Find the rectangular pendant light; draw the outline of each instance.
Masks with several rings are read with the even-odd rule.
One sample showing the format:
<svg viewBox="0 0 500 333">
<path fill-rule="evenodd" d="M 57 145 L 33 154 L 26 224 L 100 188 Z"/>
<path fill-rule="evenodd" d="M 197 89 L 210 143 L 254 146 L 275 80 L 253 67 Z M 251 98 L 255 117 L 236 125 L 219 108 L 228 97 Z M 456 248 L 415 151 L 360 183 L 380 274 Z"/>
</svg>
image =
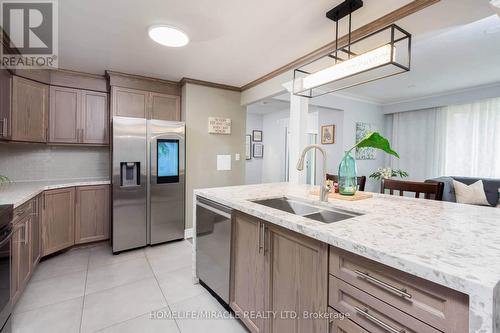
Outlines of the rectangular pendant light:
<svg viewBox="0 0 500 333">
<path fill-rule="evenodd" d="M 396 25 L 392 25 L 351 43 L 350 48 L 345 46 L 299 68 L 294 71 L 294 94 L 306 97 L 314 97 L 390 76 L 402 73 L 410 70 L 411 35 Z"/>
</svg>

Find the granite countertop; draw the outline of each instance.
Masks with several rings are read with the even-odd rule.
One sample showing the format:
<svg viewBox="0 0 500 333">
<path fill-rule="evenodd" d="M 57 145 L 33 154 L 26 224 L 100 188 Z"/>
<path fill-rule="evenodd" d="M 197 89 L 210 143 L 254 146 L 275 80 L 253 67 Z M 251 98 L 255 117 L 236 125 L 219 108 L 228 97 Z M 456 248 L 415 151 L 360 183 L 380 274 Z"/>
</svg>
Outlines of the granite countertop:
<svg viewBox="0 0 500 333">
<path fill-rule="evenodd" d="M 110 184 L 110 179 L 96 178 L 94 179 L 69 179 L 45 181 L 31 181 L 15 182 L 0 185 L 0 205 L 7 204 L 12 204 L 16 208 L 37 195 L 46 190 L 77 186 L 101 185 Z"/>
<path fill-rule="evenodd" d="M 276 183 L 195 190 L 194 195 L 198 195 L 337 247 L 469 295 L 470 303 L 469 332 L 500 333 L 500 209 L 413 198 L 375 194 L 373 198 L 359 201 L 347 201 L 331 199 L 329 203 L 320 203 L 317 197 L 310 195 L 314 187 L 306 185 L 294 185 L 287 183 Z M 331 224 L 326 224 L 270 208 L 254 203 L 248 200 L 271 198 L 285 196 L 312 202 L 318 204 L 354 211 L 363 215 Z"/>
</svg>

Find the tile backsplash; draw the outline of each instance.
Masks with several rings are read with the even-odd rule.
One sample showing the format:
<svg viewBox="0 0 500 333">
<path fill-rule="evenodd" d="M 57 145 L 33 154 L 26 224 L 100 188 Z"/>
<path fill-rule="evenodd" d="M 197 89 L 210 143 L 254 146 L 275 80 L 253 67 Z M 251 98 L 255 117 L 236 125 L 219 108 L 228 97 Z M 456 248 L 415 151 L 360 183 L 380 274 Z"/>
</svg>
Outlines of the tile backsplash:
<svg viewBox="0 0 500 333">
<path fill-rule="evenodd" d="M 0 175 L 4 175 L 8 177 L 13 181 L 52 180 L 95 178 L 110 178 L 110 156 L 109 147 L 54 146 L 49 146 L 41 144 L 7 143 L 0 143 Z"/>
</svg>

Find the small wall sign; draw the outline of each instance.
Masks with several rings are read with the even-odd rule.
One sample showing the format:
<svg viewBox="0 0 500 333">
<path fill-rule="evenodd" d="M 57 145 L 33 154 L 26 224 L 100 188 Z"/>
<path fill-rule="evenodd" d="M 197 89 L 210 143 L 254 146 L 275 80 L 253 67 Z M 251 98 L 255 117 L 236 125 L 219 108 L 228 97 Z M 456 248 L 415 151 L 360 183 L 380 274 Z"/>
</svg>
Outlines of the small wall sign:
<svg viewBox="0 0 500 333">
<path fill-rule="evenodd" d="M 209 117 L 208 120 L 208 133 L 213 134 L 224 134 L 228 135 L 231 134 L 231 119 L 227 118 L 215 117 Z"/>
</svg>

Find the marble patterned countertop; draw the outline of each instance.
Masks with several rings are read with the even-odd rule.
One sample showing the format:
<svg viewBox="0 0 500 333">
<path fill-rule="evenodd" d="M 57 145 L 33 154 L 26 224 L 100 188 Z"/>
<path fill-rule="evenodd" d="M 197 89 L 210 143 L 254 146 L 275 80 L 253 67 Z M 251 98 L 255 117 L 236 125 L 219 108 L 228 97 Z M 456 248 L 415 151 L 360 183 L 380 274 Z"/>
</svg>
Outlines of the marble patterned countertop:
<svg viewBox="0 0 500 333">
<path fill-rule="evenodd" d="M 349 201 L 330 199 L 330 203 L 320 203 L 317 197 L 310 195 L 314 187 L 306 185 L 294 185 L 287 183 L 276 183 L 195 190 L 194 195 L 198 195 L 310 237 L 389 266 L 469 295 L 470 304 L 469 333 L 500 333 L 500 209 L 413 198 L 375 194 L 373 198 L 359 201 Z M 354 211 L 363 215 L 331 224 L 326 224 L 260 205 L 249 200 L 283 197 L 297 198 L 317 204 Z"/>
<path fill-rule="evenodd" d="M 14 209 L 44 191 L 47 190 L 78 186 L 103 185 L 111 183 L 109 179 L 96 178 L 98 179 L 70 179 L 46 181 L 31 181 L 15 182 L 0 185 L 0 205 L 9 204 L 14 204 Z"/>
</svg>

